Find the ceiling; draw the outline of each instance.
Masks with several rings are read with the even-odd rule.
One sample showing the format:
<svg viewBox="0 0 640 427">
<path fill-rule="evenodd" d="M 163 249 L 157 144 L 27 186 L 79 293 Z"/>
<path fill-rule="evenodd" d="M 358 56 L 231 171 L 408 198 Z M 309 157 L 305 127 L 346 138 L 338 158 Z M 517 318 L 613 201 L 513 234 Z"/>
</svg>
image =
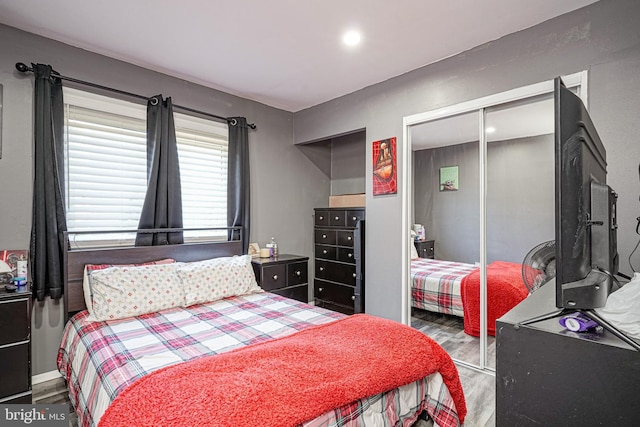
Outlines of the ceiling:
<svg viewBox="0 0 640 427">
<path fill-rule="evenodd" d="M 595 0 L 394 0 L 233 0 L 118 0 L 100 1 L 74 0 L 0 0 L 0 23 L 60 41 L 68 44 L 292 112 L 298 111 L 347 94 L 456 54 L 595 2 Z M 342 33 L 350 29 L 362 31 L 362 41 L 358 47 L 346 47 L 341 42 Z M 64 74 L 64 64 L 52 64 L 57 69 Z M 37 60 L 33 58 L 16 58 L 16 62 Z"/>
</svg>

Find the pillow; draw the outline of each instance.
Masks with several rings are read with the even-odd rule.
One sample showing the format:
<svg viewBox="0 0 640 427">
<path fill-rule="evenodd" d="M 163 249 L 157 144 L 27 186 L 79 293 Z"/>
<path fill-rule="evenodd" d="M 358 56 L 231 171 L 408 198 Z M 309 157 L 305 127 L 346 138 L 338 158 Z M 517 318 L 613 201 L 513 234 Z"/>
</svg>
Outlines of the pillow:
<svg viewBox="0 0 640 427">
<path fill-rule="evenodd" d="M 86 306 L 89 311 L 93 308 L 91 287 L 89 278 L 92 272 L 94 271 L 117 266 L 122 267 L 140 266 L 144 265 L 165 264 L 173 263 L 177 262 L 173 259 L 168 258 L 159 260 L 136 264 L 121 264 L 117 265 L 113 264 L 85 264 L 84 270 L 83 283 L 83 292 Z"/>
<path fill-rule="evenodd" d="M 410 247 L 411 245 L 411 255 L 410 255 L 412 260 L 420 258 L 418 253 L 414 242 L 412 240 Z"/>
<path fill-rule="evenodd" d="M 184 306 L 184 291 L 177 273 L 178 268 L 182 263 L 137 266 L 111 267 L 91 272 L 89 280 L 93 295 L 90 315 L 86 320 L 95 321 L 114 320 L 136 316 L 165 309 Z"/>
<path fill-rule="evenodd" d="M 251 256 L 247 255 L 242 256 L 224 257 L 189 263 L 182 263 L 178 269 L 178 275 L 184 286 L 186 306 L 214 301 L 227 297 L 263 291 L 257 284 L 251 262 Z"/>
</svg>

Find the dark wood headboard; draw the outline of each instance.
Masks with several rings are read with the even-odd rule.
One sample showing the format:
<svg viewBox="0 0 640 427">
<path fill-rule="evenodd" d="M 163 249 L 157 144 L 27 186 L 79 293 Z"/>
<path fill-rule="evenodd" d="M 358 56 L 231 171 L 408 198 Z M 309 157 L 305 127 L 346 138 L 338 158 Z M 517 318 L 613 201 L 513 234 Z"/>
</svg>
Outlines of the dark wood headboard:
<svg viewBox="0 0 640 427">
<path fill-rule="evenodd" d="M 82 285 L 85 264 L 122 264 L 139 263 L 167 258 L 172 258 L 178 261 L 189 262 L 225 256 L 242 255 L 242 246 L 241 241 L 226 241 L 199 243 L 188 243 L 173 245 L 126 247 L 117 247 L 94 249 L 67 249 L 64 253 L 64 302 L 67 315 L 86 309 Z"/>
</svg>

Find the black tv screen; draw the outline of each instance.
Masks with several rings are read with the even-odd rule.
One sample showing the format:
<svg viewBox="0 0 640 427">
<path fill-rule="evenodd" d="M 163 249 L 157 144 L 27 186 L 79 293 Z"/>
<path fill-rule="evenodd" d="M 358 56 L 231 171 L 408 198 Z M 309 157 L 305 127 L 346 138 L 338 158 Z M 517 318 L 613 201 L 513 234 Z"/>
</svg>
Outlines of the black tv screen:
<svg viewBox="0 0 640 427">
<path fill-rule="evenodd" d="M 613 291 L 613 275 L 617 273 L 618 259 L 616 244 L 616 195 L 606 184 L 607 165 L 605 148 L 581 99 L 564 85 L 560 78 L 555 79 L 555 190 L 556 202 L 555 223 L 556 245 L 556 307 L 561 308 L 590 309 L 604 306 L 609 293 Z"/>
</svg>

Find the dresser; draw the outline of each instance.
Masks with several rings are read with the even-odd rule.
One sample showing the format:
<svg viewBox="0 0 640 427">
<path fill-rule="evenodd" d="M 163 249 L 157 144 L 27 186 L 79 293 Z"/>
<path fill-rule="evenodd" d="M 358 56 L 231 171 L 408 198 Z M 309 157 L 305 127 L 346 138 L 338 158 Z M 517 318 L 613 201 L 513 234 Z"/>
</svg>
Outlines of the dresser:
<svg viewBox="0 0 640 427">
<path fill-rule="evenodd" d="M 0 293 L 0 404 L 32 404 L 31 379 L 31 316 L 31 292 L 16 292 L 10 293 L 2 289 Z"/>
<path fill-rule="evenodd" d="M 365 308 L 364 250 L 365 246 L 365 208 L 316 208 L 314 218 L 314 299 L 316 305 L 346 314 L 363 313 Z"/>
<path fill-rule="evenodd" d="M 253 258 L 252 264 L 258 285 L 260 285 L 263 290 L 307 303 L 308 299 L 308 257 L 288 254 L 281 254 L 276 257 L 270 258 Z"/>
<path fill-rule="evenodd" d="M 426 240 L 424 241 L 414 241 L 415 246 L 419 257 L 424 258 L 435 259 L 435 240 Z"/>
</svg>

